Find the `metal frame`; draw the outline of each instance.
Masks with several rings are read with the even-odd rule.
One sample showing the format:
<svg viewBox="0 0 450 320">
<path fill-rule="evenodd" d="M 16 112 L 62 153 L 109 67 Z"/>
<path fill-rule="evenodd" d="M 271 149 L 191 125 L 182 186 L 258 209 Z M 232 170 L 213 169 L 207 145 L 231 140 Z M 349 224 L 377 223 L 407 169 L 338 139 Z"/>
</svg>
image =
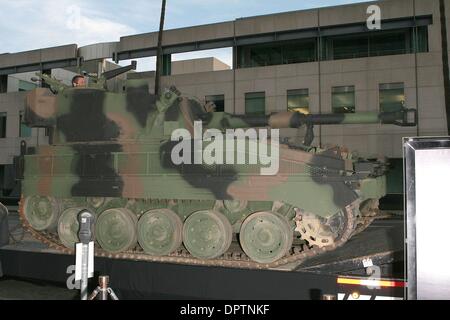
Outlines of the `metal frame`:
<svg viewBox="0 0 450 320">
<path fill-rule="evenodd" d="M 408 286 L 405 290 L 405 296 L 410 300 L 415 300 L 418 298 L 417 285 L 417 249 L 416 232 L 417 228 L 416 221 L 416 151 L 421 150 L 444 149 L 450 149 L 450 137 L 438 137 L 434 138 L 404 138 L 403 144 L 404 158 L 404 173 L 405 203 L 406 216 L 405 223 L 405 235 L 406 239 L 405 244 L 405 273 L 407 277 Z M 439 269 L 439 266 L 436 266 L 436 273 Z M 445 252 L 446 248 L 445 246 L 442 252 Z"/>
</svg>

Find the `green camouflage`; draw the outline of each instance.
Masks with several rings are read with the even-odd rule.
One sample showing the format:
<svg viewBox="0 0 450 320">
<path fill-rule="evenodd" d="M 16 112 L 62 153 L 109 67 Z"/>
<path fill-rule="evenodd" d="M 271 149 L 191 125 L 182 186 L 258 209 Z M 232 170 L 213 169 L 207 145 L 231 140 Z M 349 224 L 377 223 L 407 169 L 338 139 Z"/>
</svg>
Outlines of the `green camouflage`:
<svg viewBox="0 0 450 320">
<path fill-rule="evenodd" d="M 184 97 L 175 88 L 171 88 L 158 97 L 149 93 L 146 85 L 133 86 L 123 93 L 105 91 L 104 77 L 83 88 L 71 88 L 46 78 L 52 88 L 38 88 L 28 94 L 24 121 L 28 126 L 49 128 L 51 145 L 38 147 L 35 152 L 22 155 L 21 168 L 23 172 L 22 189 L 25 215 L 29 224 L 36 230 L 57 232 L 64 246 L 72 247 L 76 240 L 76 213 L 79 208 L 90 208 L 97 214 L 96 233 L 98 244 L 106 251 L 115 253 L 133 249 L 139 243 L 146 253 L 153 255 L 167 255 L 183 244 L 191 254 L 200 259 L 212 259 L 224 254 L 230 245 L 233 233 L 245 232 L 241 237 L 241 247 L 254 261 L 265 263 L 277 260 L 290 250 L 300 213 L 314 217 L 329 238 L 337 237 L 342 227 L 340 222 L 345 208 L 356 202 L 362 204 L 375 203 L 386 194 L 386 163 L 356 158 L 346 148 L 336 147 L 324 150 L 311 147 L 313 125 L 369 123 L 415 125 L 415 112 L 407 109 L 393 113 L 371 113 L 312 115 L 290 112 L 283 112 L 265 116 L 245 116 L 213 111 L 210 105 L 203 105 L 195 100 Z M 201 121 L 204 129 L 227 129 L 264 127 L 277 128 L 308 128 L 304 145 L 294 146 L 281 144 L 279 148 L 279 170 L 276 175 L 264 176 L 259 173 L 264 164 L 174 164 L 171 159 L 171 152 L 177 142 L 171 141 L 173 131 L 182 128 L 193 134 L 195 121 Z M 314 240 L 303 239 L 314 245 Z"/>
</svg>

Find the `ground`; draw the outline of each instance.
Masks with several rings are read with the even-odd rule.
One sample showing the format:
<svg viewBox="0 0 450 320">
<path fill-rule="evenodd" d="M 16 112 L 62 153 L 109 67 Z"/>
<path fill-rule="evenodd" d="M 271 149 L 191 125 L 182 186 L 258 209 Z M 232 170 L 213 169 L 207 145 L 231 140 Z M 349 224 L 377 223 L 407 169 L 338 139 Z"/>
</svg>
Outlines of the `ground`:
<svg viewBox="0 0 450 320">
<path fill-rule="evenodd" d="M 0 278 L 0 300 L 71 300 L 78 299 L 78 291 L 70 290 L 60 285 L 50 284 L 47 282 L 32 280 L 5 278 Z"/>
</svg>

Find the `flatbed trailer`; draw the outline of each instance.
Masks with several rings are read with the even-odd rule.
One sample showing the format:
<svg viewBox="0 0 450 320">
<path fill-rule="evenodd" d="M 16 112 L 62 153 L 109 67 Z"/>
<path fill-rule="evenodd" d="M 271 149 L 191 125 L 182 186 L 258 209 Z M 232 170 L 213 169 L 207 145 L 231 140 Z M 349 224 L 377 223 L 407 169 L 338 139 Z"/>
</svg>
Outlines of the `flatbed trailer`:
<svg viewBox="0 0 450 320">
<path fill-rule="evenodd" d="M 121 298 L 164 299 L 264 299 L 300 299 L 305 300 L 320 299 L 326 296 L 342 299 L 366 299 L 403 298 L 404 274 L 404 251 L 403 220 L 401 216 L 391 216 L 390 218 L 375 221 L 368 229 L 353 238 L 344 246 L 336 250 L 308 260 L 299 265 L 288 265 L 272 270 L 253 270 L 168 264 L 139 261 L 95 258 L 95 276 L 106 274 L 111 277 L 111 286 Z M 14 230 L 11 243 L 0 248 L 0 259 L 4 276 L 23 279 L 32 279 L 62 284 L 71 283 L 73 275 L 74 256 L 60 253 L 35 240 L 27 233 L 20 234 L 19 219 L 14 206 L 10 206 L 9 223 L 10 229 Z M 369 264 L 378 272 L 370 277 L 367 273 Z"/>
</svg>

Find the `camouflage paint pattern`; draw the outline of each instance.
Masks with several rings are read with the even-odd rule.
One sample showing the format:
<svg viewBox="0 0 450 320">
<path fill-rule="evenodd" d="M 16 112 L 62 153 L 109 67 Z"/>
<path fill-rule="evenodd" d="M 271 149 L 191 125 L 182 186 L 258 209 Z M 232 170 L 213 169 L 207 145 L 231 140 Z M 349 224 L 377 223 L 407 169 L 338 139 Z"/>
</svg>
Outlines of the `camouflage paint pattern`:
<svg viewBox="0 0 450 320">
<path fill-rule="evenodd" d="M 274 128 L 298 127 L 310 123 L 365 123 L 394 122 L 387 115 L 373 113 L 334 115 L 304 115 L 299 113 L 283 112 L 268 116 L 251 117 L 212 112 L 206 112 L 202 105 L 186 98 L 179 98 L 176 90 L 168 91 L 159 99 L 144 88 L 131 89 L 126 93 L 115 93 L 96 88 L 66 88 L 55 96 L 47 89 L 36 89 L 28 95 L 25 120 L 29 126 L 42 127 L 53 127 L 52 146 L 40 146 L 35 154 L 25 156 L 23 191 L 24 196 L 37 195 L 62 198 L 81 197 L 120 197 L 136 199 L 236 200 L 257 201 L 282 201 L 326 217 L 334 214 L 357 198 L 380 197 L 385 193 L 384 175 L 377 176 L 374 163 L 371 172 L 354 172 L 354 160 L 343 157 L 339 148 L 332 152 L 308 152 L 284 146 L 280 147 L 280 170 L 276 176 L 259 176 L 260 165 L 175 165 L 171 162 L 170 153 L 174 143 L 170 141 L 170 135 L 175 128 L 185 128 L 192 132 L 193 122 L 201 120 L 206 128 L 226 129 L 270 126 Z M 403 120 L 403 113 L 389 114 L 395 120 Z"/>
<path fill-rule="evenodd" d="M 288 112 L 281 112 L 266 116 L 250 116 L 213 112 L 197 101 L 184 97 L 173 86 L 158 97 L 149 93 L 147 85 L 130 86 L 125 93 L 108 92 L 104 87 L 104 81 L 99 81 L 85 88 L 71 88 L 52 82 L 52 89 L 38 88 L 28 94 L 24 122 L 31 127 L 43 127 L 51 129 L 50 145 L 38 147 L 34 153 L 21 155 L 23 173 L 22 192 L 26 203 L 35 203 L 33 207 L 24 210 L 30 213 L 29 221 L 43 219 L 48 215 L 48 203 L 59 207 L 57 215 L 64 212 L 59 221 L 59 234 L 66 234 L 65 245 L 72 245 L 74 229 L 70 222 L 74 219 L 72 208 L 89 207 L 99 214 L 100 220 L 106 227 L 97 227 L 97 234 L 108 233 L 119 222 L 123 224 L 120 235 L 101 245 L 111 252 L 119 252 L 134 247 L 137 241 L 148 241 L 141 246 L 149 252 L 165 252 L 178 246 L 182 236 L 184 241 L 205 242 L 205 247 L 192 247 L 191 253 L 198 257 L 214 258 L 226 251 L 231 241 L 231 232 L 239 232 L 240 225 L 258 226 L 258 221 L 246 218 L 258 212 L 261 222 L 269 223 L 269 231 L 278 236 L 286 230 L 292 231 L 296 225 L 293 221 L 298 209 L 323 218 L 339 217 L 340 213 L 356 201 L 377 200 L 386 194 L 385 163 L 354 158 L 348 150 L 339 147 L 323 150 L 316 148 L 296 148 L 281 144 L 279 150 L 279 170 L 276 175 L 268 176 L 259 175 L 263 164 L 189 164 L 175 165 L 171 158 L 172 149 L 178 142 L 171 141 L 171 134 L 176 129 L 183 128 L 194 134 L 194 122 L 201 121 L 204 129 L 227 129 L 260 127 L 285 128 L 311 127 L 316 124 L 383 123 L 401 125 L 415 125 L 409 118 L 416 113 L 408 109 L 393 113 L 378 113 L 311 115 Z M 145 213 L 148 221 L 154 221 L 159 214 L 159 238 L 144 239 L 149 233 L 144 223 L 137 226 L 138 218 Z M 197 237 L 195 221 L 202 223 L 210 236 L 217 230 L 222 230 L 220 236 L 205 238 Z M 275 248 L 273 254 L 277 259 L 290 249 L 291 242 L 284 241 L 281 249 Z M 169 242 L 160 228 L 173 230 L 176 240 Z M 181 230 L 181 223 L 172 217 L 172 212 L 179 216 L 182 222 L 192 224 L 192 228 Z M 271 256 L 256 256 L 255 261 L 270 262 Z M 130 223 L 136 225 L 136 229 L 123 233 Z M 208 247 L 208 241 L 217 241 L 218 246 Z M 155 239 L 159 241 L 160 247 L 151 246 Z M 166 218 L 161 218 L 163 212 L 171 212 Z"/>
</svg>

